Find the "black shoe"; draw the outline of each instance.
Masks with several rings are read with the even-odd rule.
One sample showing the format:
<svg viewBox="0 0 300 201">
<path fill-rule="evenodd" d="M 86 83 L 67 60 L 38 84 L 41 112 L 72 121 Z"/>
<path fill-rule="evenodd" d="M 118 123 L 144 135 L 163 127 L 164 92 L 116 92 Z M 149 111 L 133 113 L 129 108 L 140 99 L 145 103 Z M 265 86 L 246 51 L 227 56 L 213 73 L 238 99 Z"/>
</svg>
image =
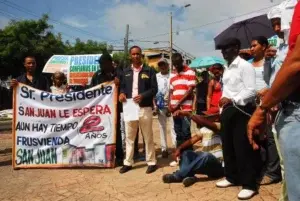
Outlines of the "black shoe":
<svg viewBox="0 0 300 201">
<path fill-rule="evenodd" d="M 162 151 L 162 158 L 168 158 L 168 152 L 166 151 Z"/>
<path fill-rule="evenodd" d="M 157 170 L 157 166 L 155 165 L 151 165 L 149 166 L 148 167 L 146 173 L 146 174 L 150 174 L 156 171 Z"/>
<path fill-rule="evenodd" d="M 132 166 L 127 166 L 125 165 L 120 169 L 119 173 L 122 174 L 127 172 L 132 169 Z"/>
<path fill-rule="evenodd" d="M 163 175 L 162 179 L 164 183 L 178 183 L 182 182 L 182 179 L 181 179 L 177 177 L 173 174 L 167 174 Z"/>
<path fill-rule="evenodd" d="M 123 160 L 121 159 L 116 159 L 115 163 L 116 167 L 123 166 Z"/>
<path fill-rule="evenodd" d="M 197 182 L 197 178 L 193 177 L 185 177 L 187 178 L 183 179 L 183 181 L 182 181 L 184 186 L 187 187 L 191 186 L 192 185 Z"/>
</svg>

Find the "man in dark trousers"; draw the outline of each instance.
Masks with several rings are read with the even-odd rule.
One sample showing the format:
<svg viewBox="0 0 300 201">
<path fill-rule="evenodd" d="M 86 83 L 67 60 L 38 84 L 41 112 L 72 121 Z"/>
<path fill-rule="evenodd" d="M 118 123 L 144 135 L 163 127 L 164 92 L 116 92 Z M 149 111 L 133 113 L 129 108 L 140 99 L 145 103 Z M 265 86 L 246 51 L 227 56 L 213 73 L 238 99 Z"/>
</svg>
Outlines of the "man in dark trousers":
<svg viewBox="0 0 300 201">
<path fill-rule="evenodd" d="M 248 124 L 248 137 L 251 145 L 255 151 L 259 147 L 254 138 L 264 130 L 268 112 L 275 106 L 280 103 L 281 103 L 280 111 L 276 118 L 275 125 L 278 134 L 277 135 L 279 141 L 280 151 L 283 157 L 285 177 L 287 185 L 288 200 L 300 200 L 300 190 L 299 186 L 300 176 L 300 148 L 299 144 L 300 138 L 300 126 L 299 122 L 300 110 L 300 81 L 299 83 L 300 73 L 300 2 L 297 2 L 294 13 L 290 27 L 291 27 L 288 42 L 288 53 L 281 68 L 280 68 L 270 89 L 263 98 L 261 104 L 256 110 Z"/>
<path fill-rule="evenodd" d="M 36 71 L 37 63 L 36 65 L 36 60 L 34 56 L 26 56 L 24 59 L 24 64 L 25 70 L 26 72 L 20 76 L 15 79 L 12 79 L 11 82 L 11 87 L 15 87 L 19 84 L 17 83 L 22 83 L 42 91 L 50 91 L 50 86 L 48 81 L 46 77 L 42 75 L 37 75 Z"/>
<path fill-rule="evenodd" d="M 104 53 L 99 59 L 98 61 L 100 66 L 100 70 L 99 70 L 93 75 L 90 86 L 93 87 L 97 85 L 101 84 L 105 82 L 109 82 L 114 80 L 116 85 L 119 86 L 118 74 L 119 75 L 123 74 L 118 70 L 120 69 L 114 69 L 114 68 L 111 55 L 107 53 Z M 118 102 L 117 109 L 117 115 L 116 146 L 116 165 L 120 167 L 123 163 L 123 159 L 124 155 L 122 147 L 121 125 L 120 123 L 121 119 L 120 115 L 121 111 L 120 105 Z"/>
<path fill-rule="evenodd" d="M 228 38 L 219 47 L 222 51 L 224 59 L 228 62 L 228 66 L 225 66 L 225 70 L 223 76 L 223 93 L 219 105 L 221 109 L 221 125 L 222 147 L 225 165 L 225 179 L 215 184 L 220 188 L 224 188 L 235 185 L 242 185 L 242 189 L 238 195 L 238 199 L 249 199 L 257 193 L 257 188 L 256 179 L 260 172 L 260 155 L 259 150 L 255 151 L 253 150 L 248 141 L 247 134 L 247 124 L 255 108 L 255 98 L 256 94 L 255 87 L 255 71 L 251 64 L 238 56 L 241 44 L 239 40 L 235 38 Z"/>
<path fill-rule="evenodd" d="M 196 76 L 194 70 L 185 65 L 181 53 L 174 53 L 172 57 L 172 63 L 176 70 L 171 74 L 170 81 L 170 95 L 168 107 L 169 112 L 173 113 L 179 110 L 191 112 L 192 110 L 193 95 L 193 91 L 196 85 Z M 176 135 L 176 148 L 177 148 L 186 141 L 191 138 L 191 120 L 189 117 L 173 116 L 174 128 Z M 170 165 L 172 166 L 177 164 L 173 161 Z M 185 148 L 188 149 L 192 149 L 192 146 Z"/>
</svg>

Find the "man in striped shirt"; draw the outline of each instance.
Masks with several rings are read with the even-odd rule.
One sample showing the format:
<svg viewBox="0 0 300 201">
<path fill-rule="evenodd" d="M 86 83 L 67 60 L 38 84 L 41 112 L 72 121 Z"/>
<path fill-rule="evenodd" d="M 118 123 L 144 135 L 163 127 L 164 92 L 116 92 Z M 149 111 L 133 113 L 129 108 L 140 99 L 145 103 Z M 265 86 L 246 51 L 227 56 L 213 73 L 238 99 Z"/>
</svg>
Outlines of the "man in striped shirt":
<svg viewBox="0 0 300 201">
<path fill-rule="evenodd" d="M 179 110 L 186 111 L 192 111 L 192 105 L 193 97 L 192 92 L 195 87 L 196 83 L 196 77 L 195 73 L 192 69 L 187 66 L 183 65 L 183 59 L 180 53 L 174 53 L 172 59 L 173 64 L 176 70 L 175 72 L 171 74 L 170 83 L 170 93 L 169 112 L 173 113 Z M 182 117 L 178 116 L 174 118 L 174 128 L 176 135 L 176 147 L 178 147 L 187 140 L 191 138 L 191 130 L 190 132 L 191 121 L 190 117 Z"/>
<path fill-rule="evenodd" d="M 211 178 L 219 178 L 224 176 L 222 147 L 221 141 L 221 137 L 217 134 L 220 130 L 220 123 L 214 122 L 220 117 L 218 116 L 205 117 L 198 115 L 193 115 L 189 112 L 181 111 L 174 112 L 174 116 L 186 116 L 191 118 L 195 122 L 199 125 L 204 126 L 200 129 L 198 133 L 178 147 L 174 153 L 174 157 L 180 157 L 180 166 L 179 170 L 172 174 L 165 174 L 162 179 L 164 183 L 177 183 L 182 182 L 185 187 L 193 185 L 197 180 L 194 174 L 202 174 L 206 175 Z M 194 145 L 197 141 L 202 141 L 203 148 L 201 152 L 195 152 L 191 150 L 188 150 L 182 153 L 185 148 Z"/>
</svg>

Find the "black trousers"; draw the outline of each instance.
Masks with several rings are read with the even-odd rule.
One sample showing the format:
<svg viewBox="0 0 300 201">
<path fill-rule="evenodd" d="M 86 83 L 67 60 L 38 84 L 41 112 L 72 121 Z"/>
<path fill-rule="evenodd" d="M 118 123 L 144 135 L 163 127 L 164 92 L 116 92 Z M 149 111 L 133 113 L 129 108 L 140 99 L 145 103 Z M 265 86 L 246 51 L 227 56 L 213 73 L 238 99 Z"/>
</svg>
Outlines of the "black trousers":
<svg viewBox="0 0 300 201">
<path fill-rule="evenodd" d="M 259 176 L 261 169 L 261 164 L 260 151 L 254 151 L 249 143 L 247 136 L 247 124 L 250 118 L 250 117 L 244 114 L 236 108 L 232 106 L 227 106 L 229 107 L 223 109 L 221 116 L 221 130 L 222 144 L 223 154 L 225 165 L 225 175 L 226 179 L 230 182 L 238 185 L 242 185 L 244 189 L 257 190 L 256 180 Z M 252 114 L 255 108 L 250 106 L 244 106 L 246 107 L 238 106 L 245 111 L 250 114 Z"/>
<path fill-rule="evenodd" d="M 197 103 L 197 112 L 196 110 L 197 115 L 203 115 L 203 112 L 207 110 L 206 105 L 206 103 Z"/>
<path fill-rule="evenodd" d="M 280 164 L 280 160 L 276 146 L 274 137 L 271 126 L 267 131 L 267 139 L 262 146 L 263 147 L 262 152 L 262 154 L 265 155 L 261 157 L 265 158 L 263 171 L 262 175 L 265 175 L 269 177 L 273 180 L 277 181 L 281 181 L 282 179 L 281 169 Z"/>
<path fill-rule="evenodd" d="M 116 160 L 123 161 L 124 155 L 122 144 L 122 140 L 121 127 L 121 112 L 120 114 L 121 108 L 119 107 L 122 107 L 121 103 L 118 102 L 117 107 L 118 107 L 117 110 L 118 108 L 117 115 L 117 122 L 116 139 Z"/>
</svg>

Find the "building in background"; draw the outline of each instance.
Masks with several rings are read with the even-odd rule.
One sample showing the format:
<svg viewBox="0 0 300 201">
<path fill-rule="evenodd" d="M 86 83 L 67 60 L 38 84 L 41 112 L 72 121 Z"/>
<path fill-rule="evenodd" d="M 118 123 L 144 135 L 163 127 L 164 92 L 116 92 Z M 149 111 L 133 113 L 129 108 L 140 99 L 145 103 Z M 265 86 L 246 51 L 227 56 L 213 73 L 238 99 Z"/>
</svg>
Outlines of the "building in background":
<svg viewBox="0 0 300 201">
<path fill-rule="evenodd" d="M 169 62 L 170 58 L 169 57 L 170 51 L 168 47 L 164 48 L 153 48 L 143 49 L 143 54 L 145 58 L 145 62 L 150 66 L 156 68 L 154 69 L 158 70 L 158 64 L 157 66 L 158 61 L 162 58 L 166 58 Z M 186 53 L 181 52 L 175 49 L 173 49 L 173 53 L 179 52 L 180 53 L 181 53 L 186 64 L 188 65 L 190 64 L 192 59 L 195 59 L 190 55 L 189 55 Z"/>
</svg>

